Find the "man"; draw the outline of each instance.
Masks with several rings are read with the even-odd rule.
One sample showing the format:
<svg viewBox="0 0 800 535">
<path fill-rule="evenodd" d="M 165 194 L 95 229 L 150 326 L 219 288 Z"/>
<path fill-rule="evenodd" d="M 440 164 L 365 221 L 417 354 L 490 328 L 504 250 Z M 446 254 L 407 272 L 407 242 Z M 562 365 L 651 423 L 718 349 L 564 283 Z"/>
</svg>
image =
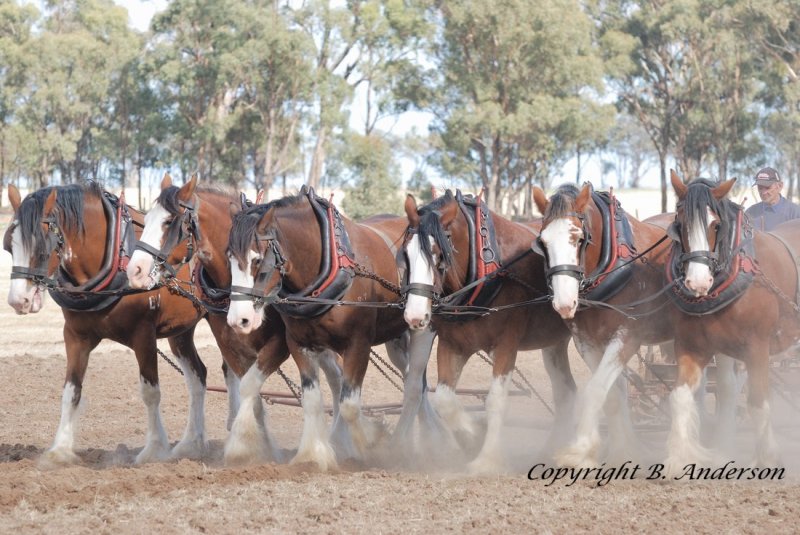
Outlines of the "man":
<svg viewBox="0 0 800 535">
<path fill-rule="evenodd" d="M 781 195 L 783 184 L 777 171 L 770 167 L 765 167 L 756 174 L 755 181 L 761 201 L 748 208 L 745 212 L 750 218 L 756 230 L 769 231 L 779 224 L 800 217 L 800 206 L 788 200 Z"/>
</svg>

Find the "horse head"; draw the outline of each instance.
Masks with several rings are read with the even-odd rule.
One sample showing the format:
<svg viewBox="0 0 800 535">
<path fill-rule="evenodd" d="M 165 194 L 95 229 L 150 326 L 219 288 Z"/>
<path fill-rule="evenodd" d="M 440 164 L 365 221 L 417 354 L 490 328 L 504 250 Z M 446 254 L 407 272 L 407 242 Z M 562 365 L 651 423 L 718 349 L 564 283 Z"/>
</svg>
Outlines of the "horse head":
<svg viewBox="0 0 800 535">
<path fill-rule="evenodd" d="M 8 302 L 19 315 L 40 312 L 44 302 L 46 281 L 52 276 L 58 264 L 57 248 L 60 242 L 56 219 L 57 193 L 55 188 L 47 187 L 30 194 L 22 201 L 18 190 L 12 183 L 8 188 L 8 197 L 14 211 L 13 221 L 6 230 L 3 241 L 4 249 L 12 255 L 12 268 Z"/>
<path fill-rule="evenodd" d="M 591 242 L 592 215 L 592 185 L 587 183 L 580 190 L 572 184 L 563 185 L 548 199 L 541 188 L 534 187 L 533 194 L 535 204 L 544 217 L 539 239 L 546 261 L 546 276 L 552 291 L 553 300 L 552 305 L 562 318 L 569 319 L 573 318 L 577 309 L 580 287 L 586 271 L 593 267 L 587 265 L 586 250 Z"/>
<path fill-rule="evenodd" d="M 458 284 L 456 277 L 451 276 L 456 261 L 455 254 L 459 249 L 468 251 L 468 236 L 458 230 L 465 225 L 458 225 L 459 205 L 451 191 L 447 190 L 444 195 L 418 209 L 413 196 L 409 195 L 404 203 L 409 225 L 403 248 L 408 262 L 406 301 L 404 313 L 405 320 L 412 329 L 424 329 L 430 323 L 434 296 L 444 291 L 446 278 L 449 288 Z"/>
<path fill-rule="evenodd" d="M 130 285 L 135 288 L 151 288 L 167 276 L 174 276 L 177 270 L 196 255 L 206 269 L 212 273 L 215 282 L 222 288 L 228 285 L 229 272 L 225 253 L 232 215 L 240 210 L 243 203 L 233 195 L 198 185 L 196 174 L 182 187 L 173 186 L 168 173 L 162 181 L 160 195 L 146 215 L 142 235 L 128 264 L 127 273 Z"/>
<path fill-rule="evenodd" d="M 684 270 L 684 285 L 697 297 L 706 296 L 713 285 L 715 275 L 724 268 L 725 258 L 729 253 L 730 228 L 734 223 L 731 219 L 733 213 L 730 208 L 731 202 L 725 199 L 735 182 L 735 177 L 718 184 L 706 179 L 697 179 L 686 185 L 673 169 L 671 171 L 671 183 L 678 199 L 675 220 L 669 229 L 668 234 L 680 247 L 682 253 L 679 260 Z"/>
<path fill-rule="evenodd" d="M 230 261 L 231 287 L 231 302 L 228 313 L 228 324 L 243 335 L 261 326 L 265 306 L 273 302 L 281 288 L 303 288 L 319 269 L 321 255 L 321 241 L 319 229 L 307 197 L 314 194 L 304 189 L 299 195 L 288 197 L 246 209 L 235 215 L 231 228 L 227 253 Z"/>
</svg>

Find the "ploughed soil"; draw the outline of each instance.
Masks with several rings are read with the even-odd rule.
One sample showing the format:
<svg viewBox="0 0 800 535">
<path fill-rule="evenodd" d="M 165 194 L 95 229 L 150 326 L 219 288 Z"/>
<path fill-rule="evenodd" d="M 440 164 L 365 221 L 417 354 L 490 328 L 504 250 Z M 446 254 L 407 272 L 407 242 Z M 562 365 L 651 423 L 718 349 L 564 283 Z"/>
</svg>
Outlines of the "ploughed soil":
<svg viewBox="0 0 800 535">
<path fill-rule="evenodd" d="M 65 364 L 61 312 L 49 298 L 42 313 L 18 317 L 9 306 L 0 307 L 0 364 L 3 370 L 0 392 L 0 532 L 123 533 L 349 532 L 398 533 L 431 531 L 474 532 L 670 531 L 687 532 L 796 532 L 800 513 L 800 463 L 796 462 L 800 432 L 792 423 L 798 415 L 787 408 L 775 432 L 787 466 L 782 481 L 647 481 L 648 466 L 663 460 L 666 440 L 663 426 L 640 427 L 643 457 L 629 460 L 641 466 L 639 472 L 600 486 L 593 476 L 569 486 L 563 481 L 528 480 L 528 470 L 538 462 L 550 463 L 532 473 L 538 478 L 551 463 L 539 453 L 554 418 L 536 397 L 515 396 L 510 400 L 503 438 L 509 469 L 505 475 L 473 477 L 466 474 L 468 456 L 445 445 L 407 455 L 414 461 L 394 459 L 376 446 L 374 460 L 342 462 L 339 469 L 325 474 L 311 466 L 286 464 L 298 444 L 302 426 L 302 409 L 283 405 L 267 405 L 268 426 L 286 459 L 280 463 L 234 468 L 223 466 L 222 451 L 226 435 L 227 402 L 225 394 L 209 392 L 206 400 L 207 456 L 200 460 L 182 460 L 136 466 L 132 461 L 144 442 L 147 422 L 139 391 L 138 371 L 132 350 L 105 341 L 92 353 L 83 391 L 83 409 L 75 443 L 81 465 L 45 470 L 39 469 L 38 458 L 51 445 L 59 419 Z M 163 419 L 171 441 L 178 441 L 186 424 L 187 393 L 182 377 L 163 361 L 160 366 Z M 400 402 L 401 393 L 371 365 L 366 377 L 363 398 L 366 405 Z M 537 350 L 519 354 L 519 369 L 550 405 L 552 393 Z M 209 369 L 209 385 L 223 386 L 220 354 L 206 325 L 198 329 L 196 344 Z M 474 356 L 465 370 L 460 387 L 488 388 L 491 368 Z M 744 418 L 735 441 L 743 453 L 720 458 L 745 466 L 752 449 L 753 430 Z M 5 297 L 9 287 L 10 254 L 0 254 L 0 294 Z M 579 387 L 586 383 L 589 371 L 572 350 L 571 360 Z M 482 400 L 462 395 L 461 400 L 480 418 Z M 270 377 L 264 390 L 288 392 L 280 377 Z M 390 430 L 397 416 L 375 414 Z M 293 365 L 285 364 L 283 370 L 297 381 Z M 432 361 L 428 376 L 435 385 L 436 367 Z M 166 340 L 159 347 L 168 352 Z"/>
</svg>

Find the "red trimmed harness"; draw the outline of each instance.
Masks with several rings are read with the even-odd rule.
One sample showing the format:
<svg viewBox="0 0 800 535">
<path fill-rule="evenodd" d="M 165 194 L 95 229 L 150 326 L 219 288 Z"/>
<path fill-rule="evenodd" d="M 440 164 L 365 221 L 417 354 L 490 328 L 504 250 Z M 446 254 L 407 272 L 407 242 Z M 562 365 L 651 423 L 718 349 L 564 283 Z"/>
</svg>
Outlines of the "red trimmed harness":
<svg viewBox="0 0 800 535">
<path fill-rule="evenodd" d="M 493 251 L 493 259 L 489 262 L 485 261 L 484 254 L 484 240 L 483 229 L 487 228 L 485 225 L 486 214 L 481 209 L 480 197 L 479 196 L 475 208 L 475 219 L 476 223 L 475 240 L 476 274 L 476 280 L 482 279 L 487 275 L 500 269 L 497 259 L 497 254 Z M 484 286 L 484 282 L 480 282 L 476 287 L 466 304 L 470 307 L 474 303 Z"/>
<path fill-rule="evenodd" d="M 111 245 L 115 256 L 107 276 L 91 291 L 96 292 L 104 290 L 110 285 L 116 275 L 120 271 L 126 271 L 128 263 L 130 259 L 128 256 L 124 256 L 121 245 L 122 221 L 122 212 L 124 204 L 124 190 L 120 195 L 117 206 L 116 213 L 116 219 L 113 232 L 113 240 Z"/>
<path fill-rule="evenodd" d="M 345 248 L 340 245 L 339 238 L 336 229 L 334 218 L 334 211 L 332 195 L 327 208 L 327 220 L 330 231 L 330 235 L 334 238 L 330 240 L 331 256 L 331 260 L 332 264 L 328 276 L 318 288 L 311 292 L 311 297 L 317 297 L 327 288 L 332 284 L 340 270 L 346 268 L 356 268 L 355 261 L 349 257 Z"/>
</svg>

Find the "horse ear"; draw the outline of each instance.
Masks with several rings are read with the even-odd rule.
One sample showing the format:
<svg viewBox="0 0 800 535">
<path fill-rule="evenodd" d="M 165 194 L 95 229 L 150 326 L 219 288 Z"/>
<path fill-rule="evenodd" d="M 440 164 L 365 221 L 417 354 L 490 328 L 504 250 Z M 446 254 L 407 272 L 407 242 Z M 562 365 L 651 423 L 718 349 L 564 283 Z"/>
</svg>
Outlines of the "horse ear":
<svg viewBox="0 0 800 535">
<path fill-rule="evenodd" d="M 160 186 L 160 188 L 162 191 L 166 189 L 172 185 L 172 181 L 171 177 L 167 171 L 162 179 Z"/>
<path fill-rule="evenodd" d="M 592 188 L 591 183 L 587 182 L 584 185 L 576 199 L 575 204 L 575 212 L 583 212 L 591 198 Z"/>
<path fill-rule="evenodd" d="M 737 179 L 733 178 L 722 183 L 718 186 L 712 189 L 711 193 L 715 199 L 719 200 L 725 197 L 729 192 L 735 183 Z"/>
<path fill-rule="evenodd" d="M 45 201 L 42 213 L 43 217 L 48 217 L 52 212 L 55 207 L 57 198 L 57 192 L 55 188 L 53 188 Z"/>
<path fill-rule="evenodd" d="M 408 194 L 406 198 L 405 204 L 404 208 L 411 228 L 418 228 L 419 224 L 419 216 L 416 201 L 412 194 Z"/>
<path fill-rule="evenodd" d="M 544 215 L 548 203 L 548 199 L 545 193 L 542 189 L 537 186 L 534 186 L 532 195 L 535 204 L 540 213 Z"/>
<path fill-rule="evenodd" d="M 19 191 L 17 187 L 13 184 L 9 184 L 7 193 L 9 201 L 12 206 L 15 213 L 17 212 L 21 203 L 21 196 Z"/>
<path fill-rule="evenodd" d="M 675 192 L 679 199 L 683 199 L 688 191 L 688 187 L 683 182 L 674 169 L 670 169 L 670 177 L 673 188 Z"/>
<path fill-rule="evenodd" d="M 177 195 L 178 199 L 185 202 L 189 200 L 193 194 L 195 190 L 197 183 L 197 173 L 193 173 L 189 181 L 181 187 Z"/>
</svg>

